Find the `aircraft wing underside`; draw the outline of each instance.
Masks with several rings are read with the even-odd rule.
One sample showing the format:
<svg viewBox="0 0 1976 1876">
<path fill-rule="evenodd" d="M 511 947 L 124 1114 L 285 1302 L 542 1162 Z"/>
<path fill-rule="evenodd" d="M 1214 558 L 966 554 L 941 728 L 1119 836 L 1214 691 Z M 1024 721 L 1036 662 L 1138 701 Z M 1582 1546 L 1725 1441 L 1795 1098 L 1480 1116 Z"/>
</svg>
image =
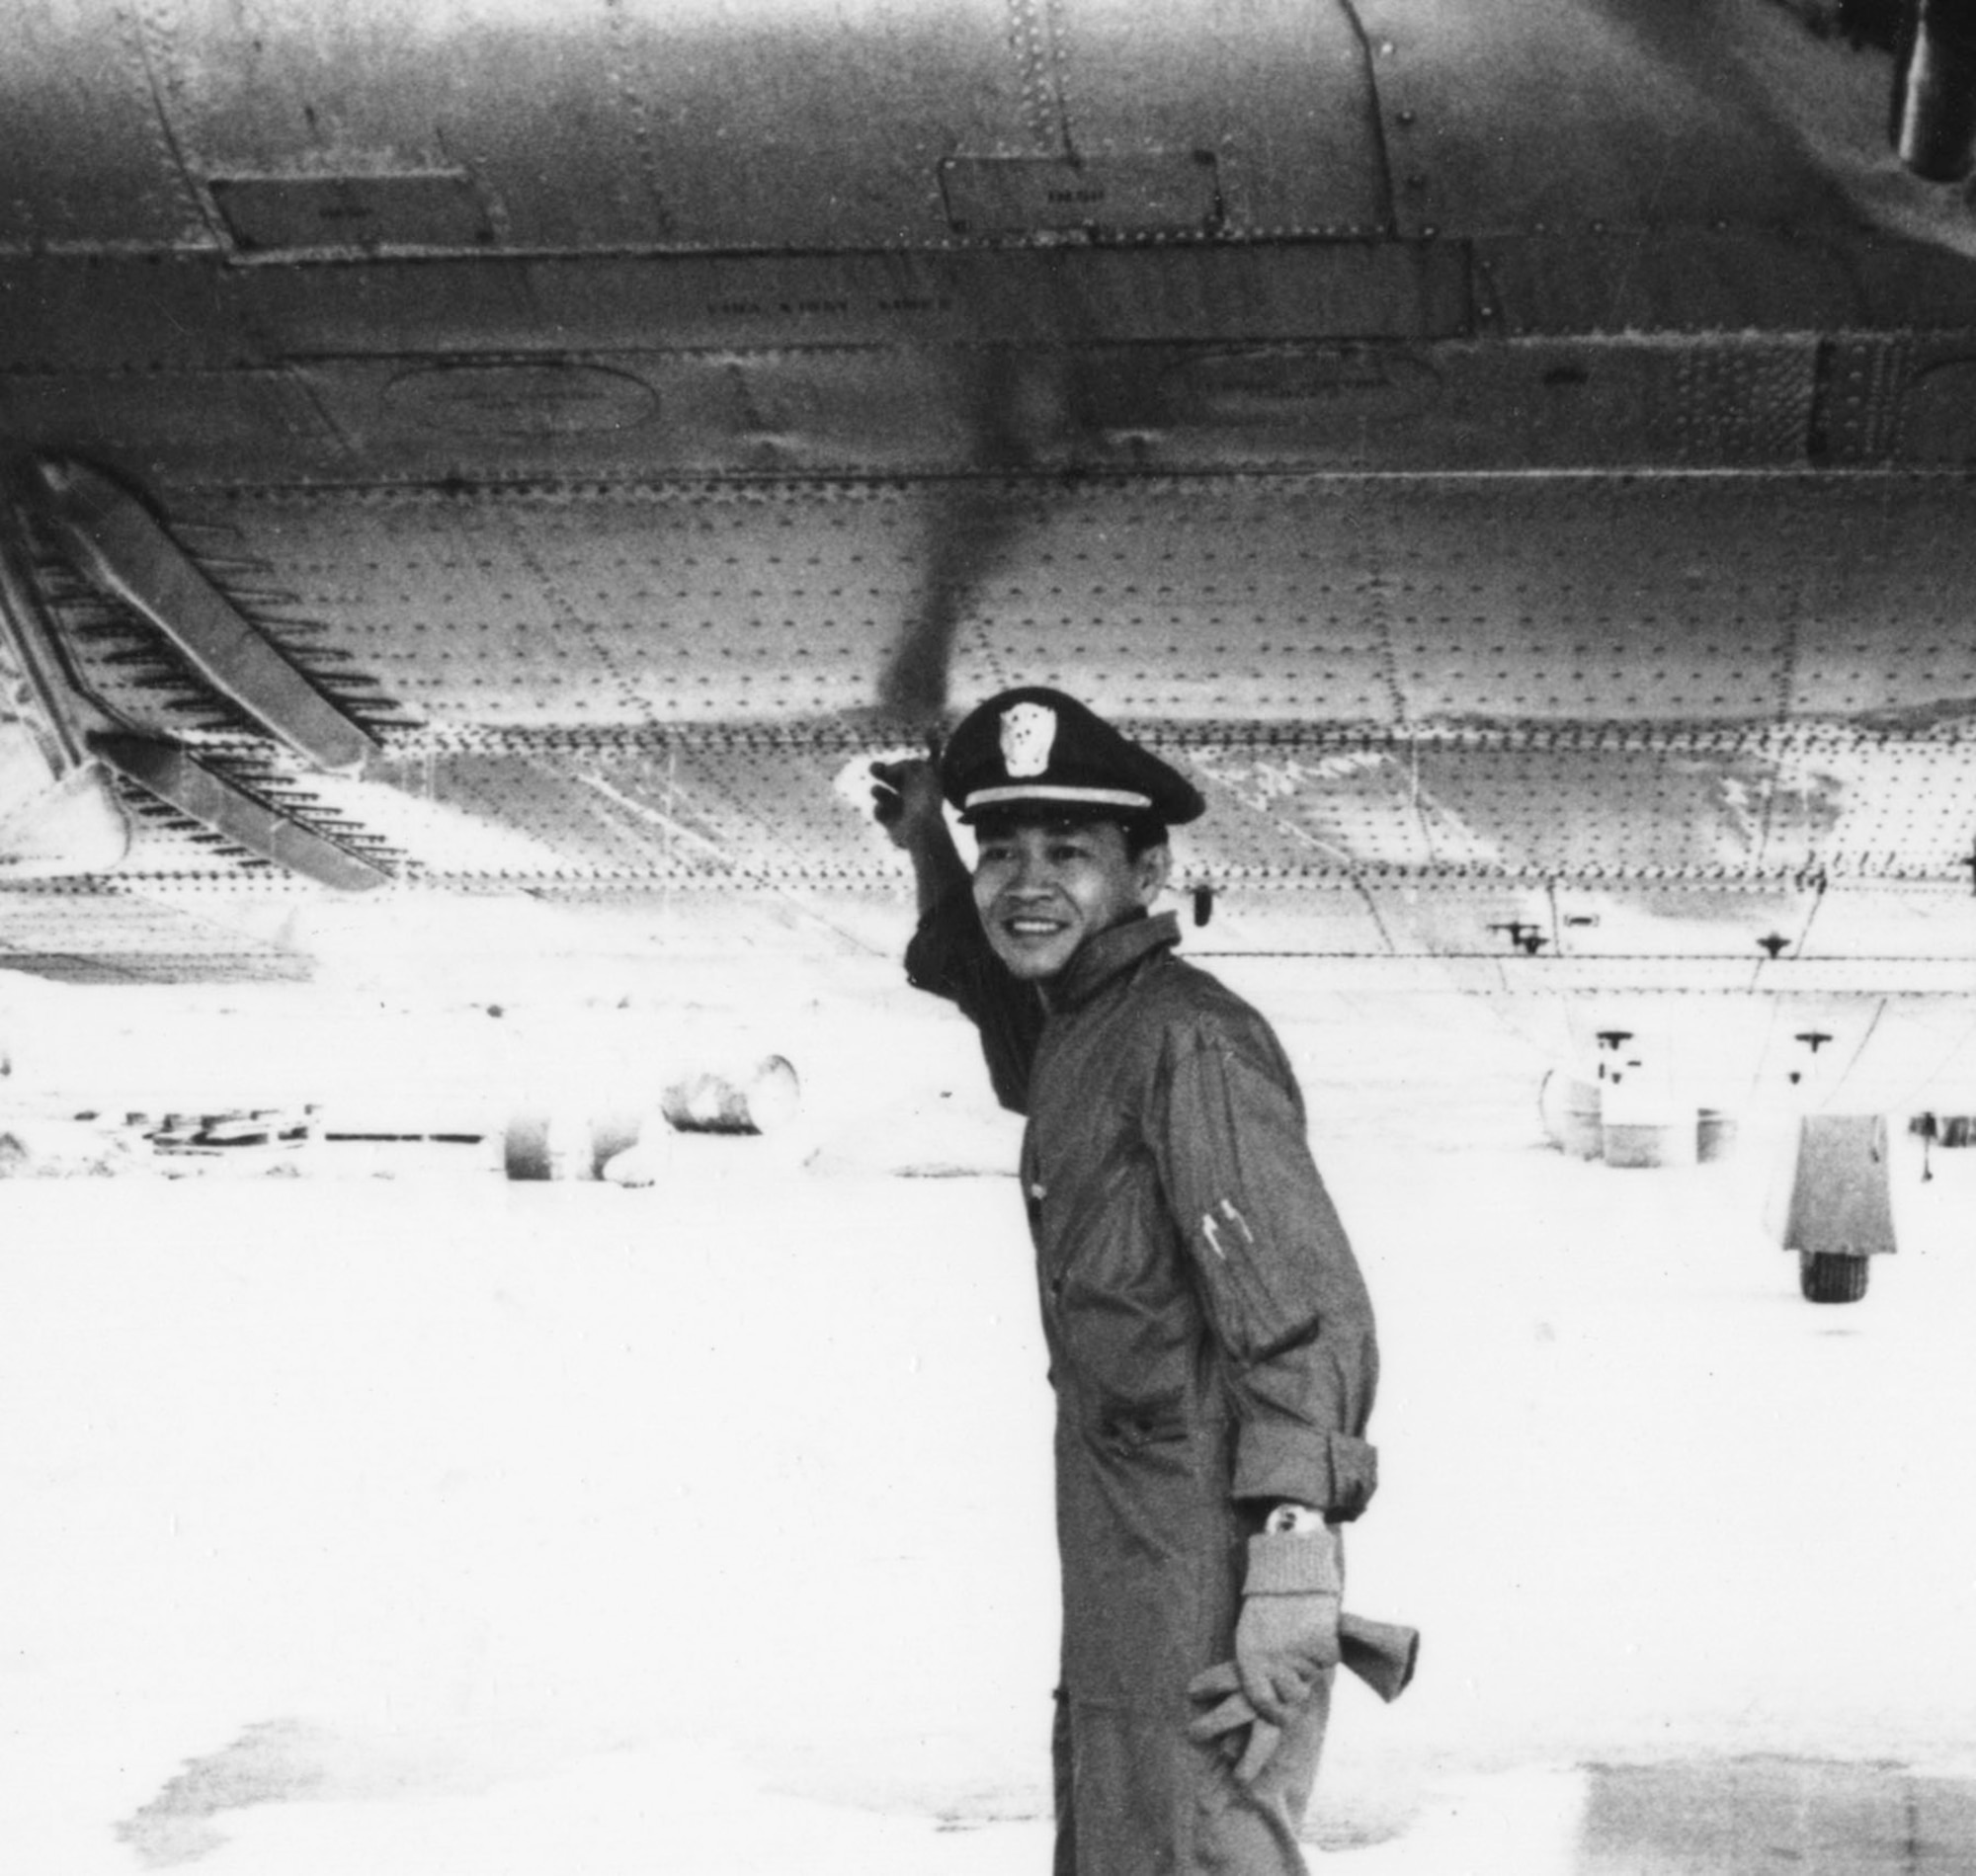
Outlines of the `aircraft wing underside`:
<svg viewBox="0 0 1976 1876">
<path fill-rule="evenodd" d="M 22 6 L 0 33 L 0 432 L 8 477 L 0 545 L 0 966 L 82 980 L 306 975 L 318 906 L 524 898 L 582 911 L 606 947 L 663 952 L 713 903 L 752 909 L 735 941 L 875 952 L 896 947 L 906 875 L 863 807 L 863 769 L 1006 683 L 1060 684 L 1128 722 L 1196 775 L 1212 809 L 1179 856 L 1200 944 L 1385 967 L 1413 958 L 1567 986 L 1960 993 L 1976 955 L 1976 244 L 1962 193 L 1888 147 L 1899 8 L 1730 1 L 1160 9 L 1114 3 L 717 7 L 266 5 L 139 8 Z"/>
</svg>

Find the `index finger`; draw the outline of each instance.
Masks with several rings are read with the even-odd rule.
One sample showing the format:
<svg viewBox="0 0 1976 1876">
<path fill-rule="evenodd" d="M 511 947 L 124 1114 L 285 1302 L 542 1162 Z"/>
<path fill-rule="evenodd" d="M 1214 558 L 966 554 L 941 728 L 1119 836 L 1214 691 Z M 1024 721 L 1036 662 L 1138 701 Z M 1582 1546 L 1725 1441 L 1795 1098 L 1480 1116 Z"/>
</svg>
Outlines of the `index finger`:
<svg viewBox="0 0 1976 1876">
<path fill-rule="evenodd" d="M 1242 1691 L 1236 1665 L 1231 1662 L 1223 1662 L 1207 1669 L 1196 1674 L 1190 1680 L 1188 1691 L 1192 1698 L 1201 1700 Z"/>
<path fill-rule="evenodd" d="M 1238 1730 L 1260 1723 L 1257 1715 L 1246 1699 L 1238 1694 L 1225 1699 L 1209 1711 L 1191 1720 L 1187 1729 L 1188 1737 L 1196 1744 L 1206 1744 Z"/>
<path fill-rule="evenodd" d="M 1235 1771 L 1236 1780 L 1245 1786 L 1253 1783 L 1268 1765 L 1281 1740 L 1281 1731 L 1277 1726 L 1259 1718 L 1252 1728 L 1248 1745 Z"/>
</svg>

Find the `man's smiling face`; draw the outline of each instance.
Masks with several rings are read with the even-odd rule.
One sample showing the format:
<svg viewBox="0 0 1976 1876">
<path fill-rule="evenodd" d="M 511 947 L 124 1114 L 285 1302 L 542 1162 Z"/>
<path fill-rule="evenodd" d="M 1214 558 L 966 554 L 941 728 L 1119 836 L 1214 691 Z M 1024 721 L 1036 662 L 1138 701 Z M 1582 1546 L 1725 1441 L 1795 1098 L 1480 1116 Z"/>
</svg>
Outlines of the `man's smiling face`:
<svg viewBox="0 0 1976 1876">
<path fill-rule="evenodd" d="M 1060 974 L 1087 939 L 1148 909 L 1165 883 L 1170 852 L 1163 844 L 1131 856 L 1122 829 L 1112 821 L 1008 819 L 992 822 L 978 831 L 973 885 L 974 900 L 991 947 L 1018 978 L 1042 981 Z"/>
</svg>

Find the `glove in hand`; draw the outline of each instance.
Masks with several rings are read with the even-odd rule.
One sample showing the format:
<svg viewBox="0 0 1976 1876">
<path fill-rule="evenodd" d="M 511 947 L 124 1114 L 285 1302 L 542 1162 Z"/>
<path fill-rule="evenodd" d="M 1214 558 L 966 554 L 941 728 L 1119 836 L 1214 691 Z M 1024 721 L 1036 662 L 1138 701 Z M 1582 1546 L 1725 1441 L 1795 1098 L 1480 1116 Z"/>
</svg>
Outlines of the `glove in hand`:
<svg viewBox="0 0 1976 1876">
<path fill-rule="evenodd" d="M 1298 1594 L 1252 1594 L 1245 1596 L 1235 1632 L 1235 1663 L 1244 1694 L 1262 1717 L 1280 1727 L 1308 1700 L 1321 1675 L 1340 1661 L 1339 1623 L 1341 1599 L 1336 1593 L 1313 1592 Z"/>
<path fill-rule="evenodd" d="M 1252 1784 L 1272 1760 L 1285 1728 L 1308 1701 L 1324 1672 L 1338 1664 L 1340 1596 L 1326 1591 L 1297 1594 L 1253 1594 L 1245 1597 L 1235 1633 L 1235 1659 L 1205 1671 L 1190 1683 L 1190 1696 L 1197 1701 L 1218 1700 L 1218 1704 L 1190 1724 L 1190 1737 L 1200 1745 L 1219 1741 L 1229 1757 L 1242 1746 L 1234 1776 L 1245 1785 Z M 1236 1737 L 1247 1727 L 1246 1744 Z"/>
<path fill-rule="evenodd" d="M 1269 1532 L 1250 1539 L 1247 1587 L 1234 1631 L 1234 1658 L 1197 1674 L 1188 1688 L 1192 1698 L 1220 1702 L 1190 1724 L 1190 1738 L 1202 1745 L 1218 1741 L 1227 1756 L 1235 1757 L 1240 1729 L 1249 1729 L 1234 1775 L 1246 1786 L 1260 1776 L 1275 1754 L 1284 1730 L 1310 1699 L 1322 1676 L 1341 1660 L 1342 1565 L 1335 1532 L 1304 1534 Z"/>
</svg>

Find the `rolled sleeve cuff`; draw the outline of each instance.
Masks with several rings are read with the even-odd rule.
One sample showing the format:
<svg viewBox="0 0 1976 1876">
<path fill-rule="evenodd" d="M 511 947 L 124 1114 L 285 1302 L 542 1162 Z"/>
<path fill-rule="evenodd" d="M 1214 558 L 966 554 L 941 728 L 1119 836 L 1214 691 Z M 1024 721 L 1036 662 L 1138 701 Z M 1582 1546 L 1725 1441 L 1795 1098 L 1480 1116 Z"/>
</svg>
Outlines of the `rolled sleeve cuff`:
<svg viewBox="0 0 1976 1876">
<path fill-rule="evenodd" d="M 1377 1487 L 1377 1451 L 1368 1441 L 1350 1435 L 1280 1423 L 1254 1421 L 1243 1424 L 1238 1435 L 1232 1497 L 1238 1500 L 1290 1500 L 1320 1509 L 1336 1521 L 1352 1521 L 1364 1510 Z"/>
</svg>

